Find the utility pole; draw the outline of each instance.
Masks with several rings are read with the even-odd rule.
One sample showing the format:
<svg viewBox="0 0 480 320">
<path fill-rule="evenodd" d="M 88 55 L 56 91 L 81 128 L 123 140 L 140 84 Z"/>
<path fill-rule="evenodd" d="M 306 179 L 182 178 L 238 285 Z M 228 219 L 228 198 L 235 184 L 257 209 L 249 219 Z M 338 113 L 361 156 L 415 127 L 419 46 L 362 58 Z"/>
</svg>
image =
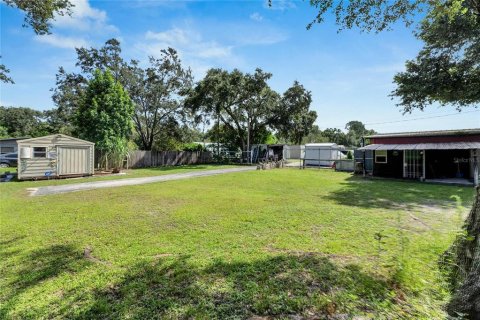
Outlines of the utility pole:
<svg viewBox="0 0 480 320">
<path fill-rule="evenodd" d="M 219 143 L 220 127 L 219 129 L 220 121 L 220 114 L 218 106 L 217 109 L 217 128 L 216 132 L 217 148 L 217 157 L 220 158 L 220 150 L 219 152 L 220 147 Z"/>
<path fill-rule="evenodd" d="M 247 154 L 248 160 L 247 160 L 250 165 L 252 160 L 252 158 L 251 160 L 250 145 L 250 115 L 248 111 L 247 116 Z"/>
</svg>

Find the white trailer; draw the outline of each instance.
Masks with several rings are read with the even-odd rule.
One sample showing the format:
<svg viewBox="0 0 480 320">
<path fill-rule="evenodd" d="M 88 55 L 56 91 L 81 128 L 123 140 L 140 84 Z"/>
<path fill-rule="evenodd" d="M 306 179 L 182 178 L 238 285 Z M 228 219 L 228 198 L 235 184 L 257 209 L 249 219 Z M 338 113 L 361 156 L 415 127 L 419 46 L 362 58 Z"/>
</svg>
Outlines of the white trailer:
<svg viewBox="0 0 480 320">
<path fill-rule="evenodd" d="M 333 143 L 311 143 L 305 145 L 305 156 L 304 160 L 305 166 L 320 166 L 333 167 L 335 160 L 339 160 L 347 157 L 341 152 L 345 150 L 344 146 Z"/>
</svg>

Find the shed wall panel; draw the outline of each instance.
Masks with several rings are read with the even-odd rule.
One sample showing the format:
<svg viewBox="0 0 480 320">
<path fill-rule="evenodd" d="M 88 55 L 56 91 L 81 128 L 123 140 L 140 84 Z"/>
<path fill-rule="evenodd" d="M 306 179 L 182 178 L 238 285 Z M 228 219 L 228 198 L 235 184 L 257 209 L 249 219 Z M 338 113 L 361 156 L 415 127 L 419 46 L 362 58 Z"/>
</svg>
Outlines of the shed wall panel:
<svg viewBox="0 0 480 320">
<path fill-rule="evenodd" d="M 56 167 L 56 162 L 49 159 L 41 158 L 43 159 L 38 159 L 32 158 L 34 159 L 23 159 L 19 161 L 18 175 L 20 179 L 24 178 L 39 177 L 44 177 L 46 172 L 51 172 L 51 176 L 55 176 L 57 172 Z"/>
</svg>

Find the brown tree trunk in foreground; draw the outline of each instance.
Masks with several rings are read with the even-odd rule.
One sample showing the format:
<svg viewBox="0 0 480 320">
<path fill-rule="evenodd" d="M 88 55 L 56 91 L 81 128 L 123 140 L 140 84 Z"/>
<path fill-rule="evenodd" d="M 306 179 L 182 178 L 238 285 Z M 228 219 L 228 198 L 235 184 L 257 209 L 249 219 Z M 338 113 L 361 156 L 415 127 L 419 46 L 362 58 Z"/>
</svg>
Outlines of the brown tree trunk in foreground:
<svg viewBox="0 0 480 320">
<path fill-rule="evenodd" d="M 471 211 L 467 219 L 464 228 L 467 234 L 459 237 L 452 248 L 453 256 L 452 284 L 455 291 L 447 308 L 448 313 L 452 316 L 456 316 L 460 314 L 466 315 L 467 319 L 480 320 L 480 187 L 476 188 L 476 197 Z"/>
</svg>

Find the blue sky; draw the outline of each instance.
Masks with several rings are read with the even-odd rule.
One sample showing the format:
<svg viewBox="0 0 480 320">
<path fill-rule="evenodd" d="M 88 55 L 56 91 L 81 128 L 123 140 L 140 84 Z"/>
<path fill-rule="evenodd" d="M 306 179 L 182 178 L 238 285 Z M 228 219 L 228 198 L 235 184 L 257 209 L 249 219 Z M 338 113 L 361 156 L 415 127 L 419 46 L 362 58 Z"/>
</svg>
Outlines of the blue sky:
<svg viewBox="0 0 480 320">
<path fill-rule="evenodd" d="M 433 106 L 423 112 L 419 111 L 404 116 L 388 95 L 394 87 L 392 80 L 395 73 L 403 70 L 405 60 L 414 58 L 422 44 L 402 25 L 395 26 L 393 31 L 376 34 L 366 34 L 354 29 L 337 33 L 337 27 L 330 21 L 306 31 L 306 27 L 316 12 L 304 1 L 275 1 L 271 9 L 262 1 L 165 1 L 120 0 L 100 1 L 76 0 L 73 17 L 59 17 L 54 23 L 52 35 L 38 36 L 29 28 L 22 28 L 23 15 L 20 11 L 1 5 L 1 51 L 3 63 L 8 66 L 16 83 L 12 85 L 1 84 L 0 100 L 2 105 L 27 106 L 41 110 L 53 108 L 50 89 L 55 86 L 55 73 L 61 65 L 71 72 L 75 70 L 76 55 L 74 48 L 81 46 L 100 46 L 113 36 L 121 41 L 124 57 L 146 61 L 149 55 L 158 56 L 161 49 L 170 46 L 178 50 L 185 65 L 191 67 L 198 81 L 210 67 L 237 68 L 245 72 L 252 72 L 258 67 L 273 74 L 270 84 L 276 91 L 283 92 L 297 79 L 313 94 L 312 108 L 318 112 L 317 124 L 323 129 L 329 127 L 342 128 L 349 120 L 359 120 L 379 132 L 468 128 L 480 127 L 480 112 L 467 108 L 458 115 L 453 107 L 441 108 Z"/>
</svg>

